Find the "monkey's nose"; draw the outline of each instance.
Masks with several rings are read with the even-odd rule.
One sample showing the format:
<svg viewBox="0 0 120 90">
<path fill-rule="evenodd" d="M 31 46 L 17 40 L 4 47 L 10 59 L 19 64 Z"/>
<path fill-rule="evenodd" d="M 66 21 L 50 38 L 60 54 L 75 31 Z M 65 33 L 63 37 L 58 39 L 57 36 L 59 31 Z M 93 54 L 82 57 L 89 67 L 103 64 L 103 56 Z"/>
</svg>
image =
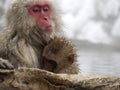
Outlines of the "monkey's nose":
<svg viewBox="0 0 120 90">
<path fill-rule="evenodd" d="M 46 21 L 48 21 L 48 17 L 46 17 L 42 18 Z"/>
</svg>

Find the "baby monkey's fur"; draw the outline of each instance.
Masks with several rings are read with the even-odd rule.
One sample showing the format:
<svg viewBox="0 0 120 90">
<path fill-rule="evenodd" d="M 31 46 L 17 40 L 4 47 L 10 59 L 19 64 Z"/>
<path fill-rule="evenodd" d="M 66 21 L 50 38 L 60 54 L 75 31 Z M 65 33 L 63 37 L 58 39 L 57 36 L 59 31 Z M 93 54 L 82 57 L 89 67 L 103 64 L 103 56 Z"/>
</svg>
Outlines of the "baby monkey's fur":
<svg viewBox="0 0 120 90">
<path fill-rule="evenodd" d="M 76 52 L 71 42 L 66 40 L 65 38 L 59 38 L 55 37 L 44 49 L 43 53 L 43 57 L 47 59 L 48 60 L 50 60 L 56 62 L 57 66 L 56 67 L 53 71 L 53 72 L 60 73 L 78 73 L 79 70 L 78 67 L 76 59 Z"/>
</svg>

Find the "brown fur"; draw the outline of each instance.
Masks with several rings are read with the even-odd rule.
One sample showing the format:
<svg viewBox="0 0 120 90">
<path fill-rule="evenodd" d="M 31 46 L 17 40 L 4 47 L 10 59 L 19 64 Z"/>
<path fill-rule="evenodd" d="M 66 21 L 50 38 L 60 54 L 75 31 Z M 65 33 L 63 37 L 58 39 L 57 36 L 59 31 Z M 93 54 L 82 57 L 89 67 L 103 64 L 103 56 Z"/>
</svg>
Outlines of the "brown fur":
<svg viewBox="0 0 120 90">
<path fill-rule="evenodd" d="M 0 57 L 7 60 L 12 63 L 12 64 L 15 68 L 22 67 L 27 67 L 40 68 L 42 63 L 42 58 L 43 60 L 42 54 L 44 50 L 43 50 L 45 46 L 49 44 L 52 39 L 56 36 L 58 36 L 57 33 L 59 33 L 61 30 L 61 20 L 59 20 L 60 17 L 56 9 L 57 9 L 54 4 L 54 1 L 52 0 L 14 0 L 13 4 L 11 6 L 7 12 L 6 15 L 6 29 L 0 31 Z M 47 34 L 42 31 L 42 28 L 38 27 L 36 20 L 29 15 L 27 10 L 27 6 L 32 3 L 43 3 L 41 2 L 45 2 L 49 3 L 52 9 L 52 14 L 51 16 L 53 21 L 55 25 L 53 31 L 54 32 L 50 35 Z M 72 70 L 69 71 L 73 72 L 71 71 L 75 71 L 74 66 Z"/>
<path fill-rule="evenodd" d="M 79 69 L 77 64 L 76 57 L 76 55 L 77 57 L 76 52 L 71 42 L 66 40 L 65 38 L 59 38 L 55 37 L 45 48 L 43 54 L 44 57 L 49 60 L 55 61 L 57 64 L 57 66 L 53 72 L 60 73 L 69 73 L 73 74 L 78 73 Z M 70 60 L 70 58 L 68 57 L 72 56 L 72 60 Z"/>
</svg>

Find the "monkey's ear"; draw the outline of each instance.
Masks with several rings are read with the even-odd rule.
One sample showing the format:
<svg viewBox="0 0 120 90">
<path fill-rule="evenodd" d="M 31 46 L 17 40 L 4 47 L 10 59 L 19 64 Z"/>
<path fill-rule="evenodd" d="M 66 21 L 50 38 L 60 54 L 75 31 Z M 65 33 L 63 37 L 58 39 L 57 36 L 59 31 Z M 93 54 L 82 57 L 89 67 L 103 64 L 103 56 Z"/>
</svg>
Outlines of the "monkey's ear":
<svg viewBox="0 0 120 90">
<path fill-rule="evenodd" d="M 71 64 L 74 62 L 75 58 L 75 54 L 72 54 L 68 56 L 68 59 Z"/>
</svg>

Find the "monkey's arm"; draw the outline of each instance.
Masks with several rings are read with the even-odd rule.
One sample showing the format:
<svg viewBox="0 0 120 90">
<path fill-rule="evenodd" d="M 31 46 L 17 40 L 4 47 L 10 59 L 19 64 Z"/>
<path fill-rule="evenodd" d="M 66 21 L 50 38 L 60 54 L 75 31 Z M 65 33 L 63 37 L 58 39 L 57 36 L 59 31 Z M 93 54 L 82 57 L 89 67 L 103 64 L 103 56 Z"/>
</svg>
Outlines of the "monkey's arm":
<svg viewBox="0 0 120 90">
<path fill-rule="evenodd" d="M 43 66 L 42 68 L 46 70 L 58 73 L 77 73 L 79 71 L 78 68 L 77 64 L 75 64 L 76 62 L 76 52 L 72 44 L 67 40 L 63 38 L 56 38 L 58 37 L 54 38 L 44 49 L 43 54 L 44 59 L 43 62 Z"/>
<path fill-rule="evenodd" d="M 9 33 L 9 30 L 5 29 L 7 30 L 0 30 L 0 68 L 3 69 L 13 69 L 13 65 L 8 61 L 10 60 L 7 60 L 8 53 L 8 49 L 7 46 L 9 34 L 7 36 L 7 33 Z M 7 59 L 2 59 L 5 58 Z"/>
<path fill-rule="evenodd" d="M 4 48 L 3 47 L 0 51 L 0 69 L 13 69 L 14 67 L 9 61 L 8 59 L 4 59 L 2 58 L 6 58 L 7 55 L 5 55 L 5 51 L 6 52 Z"/>
<path fill-rule="evenodd" d="M 0 57 L 4 55 L 2 54 L 6 54 L 8 49 L 8 47 L 7 47 L 10 37 L 11 33 L 12 34 L 9 29 L 3 29 L 1 30 L 0 31 Z"/>
</svg>

